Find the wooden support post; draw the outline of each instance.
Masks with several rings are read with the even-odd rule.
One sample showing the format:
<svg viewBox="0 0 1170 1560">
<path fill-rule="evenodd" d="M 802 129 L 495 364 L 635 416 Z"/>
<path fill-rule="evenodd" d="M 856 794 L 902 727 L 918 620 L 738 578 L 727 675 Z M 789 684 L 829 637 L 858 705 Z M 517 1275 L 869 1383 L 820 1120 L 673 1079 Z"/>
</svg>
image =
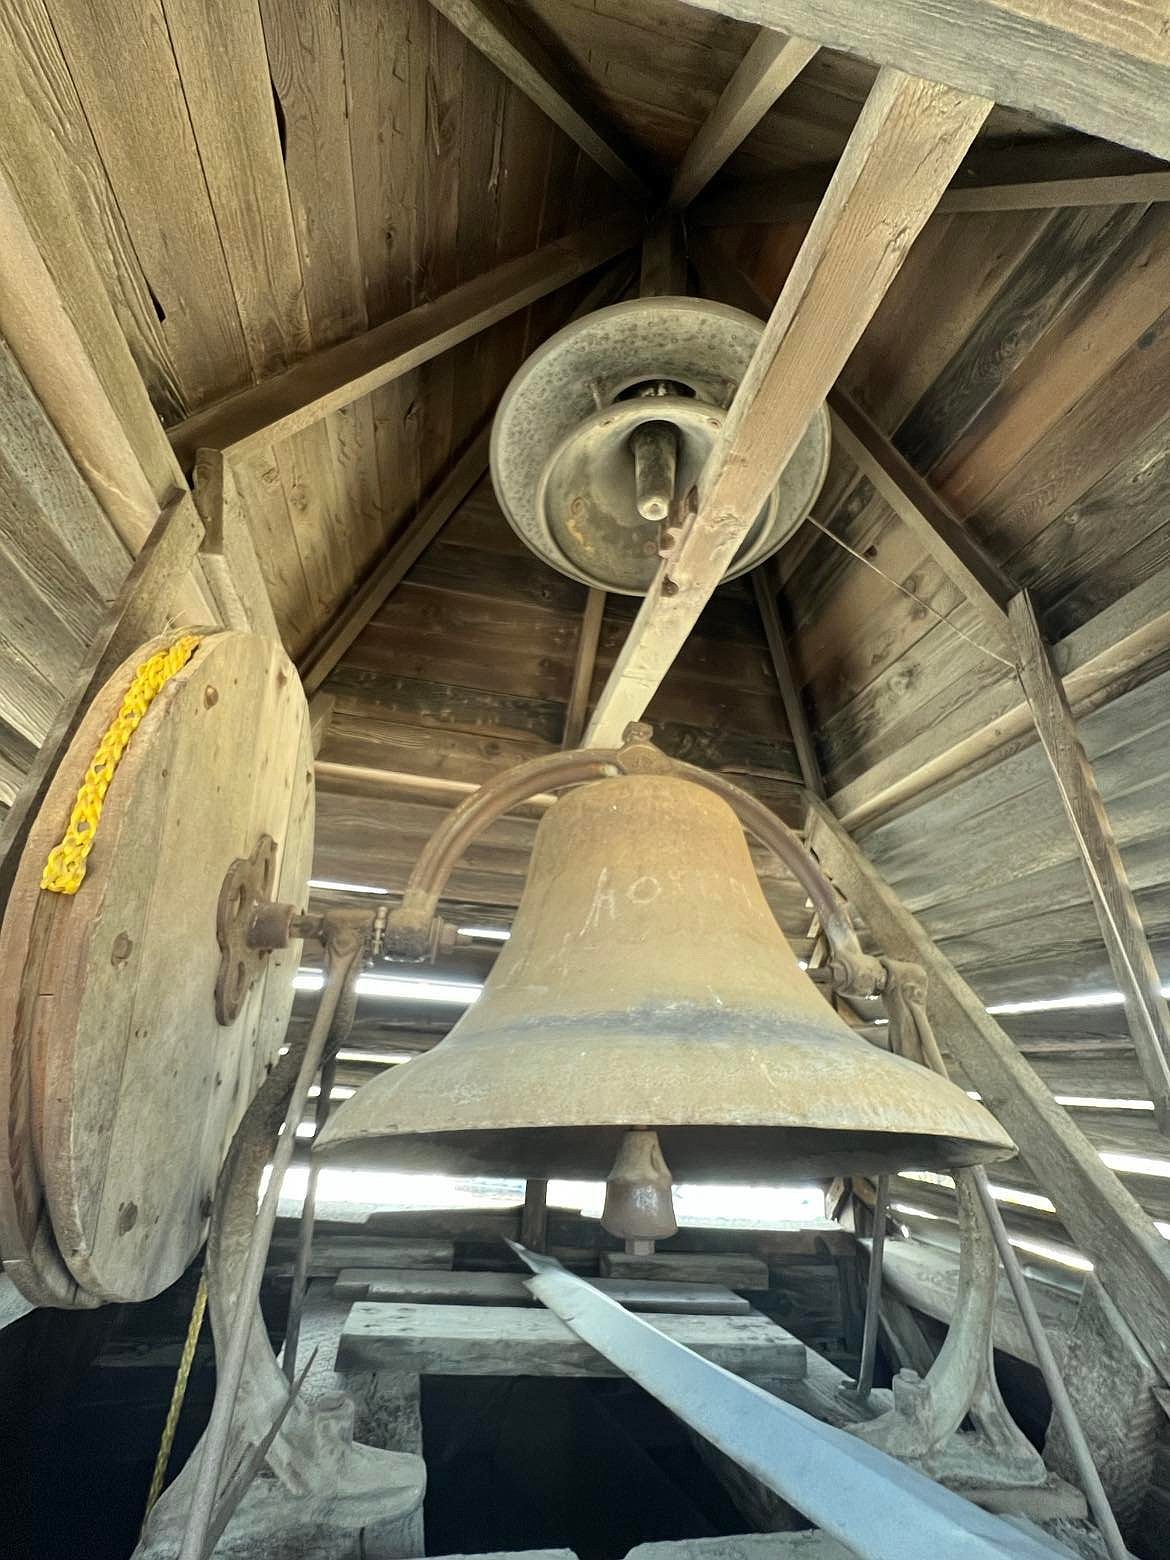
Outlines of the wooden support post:
<svg viewBox="0 0 1170 1560">
<path fill-rule="evenodd" d="M 700 480 L 694 510 L 651 585 L 595 711 L 587 740 L 601 746 L 616 745 L 626 725 L 642 714 L 836 378 L 992 105 L 888 68 L 879 74 L 734 400 Z"/>
<path fill-rule="evenodd" d="M 1162 994 L 1161 982 L 1109 819 L 1062 684 L 1056 674 L 1026 591 L 1011 600 L 1009 614 L 1019 656 L 1019 676 L 1079 851 L 1110 963 L 1124 1000 L 1129 1031 L 1163 1133 L 1170 1132 L 1170 1011 Z"/>
<path fill-rule="evenodd" d="M 562 748 L 569 749 L 579 746 L 584 730 L 589 697 L 603 621 L 607 593 L 599 589 L 589 588 L 580 628 L 569 699 L 566 710 Z"/>
<path fill-rule="evenodd" d="M 281 637 L 240 498 L 231 472 L 221 450 L 207 449 L 198 451 L 194 475 L 194 498 L 206 531 L 201 553 L 205 576 L 225 627 L 250 631 L 279 641 Z"/>
<path fill-rule="evenodd" d="M 524 1202 L 521 1215 L 520 1234 L 521 1243 L 532 1250 L 542 1252 L 546 1250 L 547 1240 L 547 1193 L 548 1183 L 546 1179 L 530 1178 L 526 1181 Z"/>
<path fill-rule="evenodd" d="M 336 701 L 335 696 L 319 691 L 309 699 L 310 736 L 312 749 L 315 759 L 319 754 L 324 743 L 333 714 Z"/>
<path fill-rule="evenodd" d="M 669 198 L 669 206 L 677 211 L 689 205 L 733 154 L 817 52 L 816 44 L 761 28 L 712 111 L 691 142 L 673 178 Z"/>
<path fill-rule="evenodd" d="M 660 296 L 682 296 L 688 293 L 686 237 L 681 218 L 668 212 L 658 216 L 649 227 L 642 247 L 642 262 L 639 292 L 641 297 Z"/>
<path fill-rule="evenodd" d="M 646 186 L 608 129 L 603 133 L 592 121 L 592 116 L 579 105 L 573 84 L 532 36 L 523 27 L 514 12 L 499 0 L 431 0 L 436 7 L 458 31 L 618 184 L 638 197 L 647 195 Z"/>
<path fill-rule="evenodd" d="M 762 621 L 772 664 L 802 777 L 807 788 L 820 798 L 825 792 L 814 740 L 808 722 L 801 694 L 791 668 L 775 598 L 768 580 L 765 566 L 751 571 L 751 580 L 758 610 Z"/>
<path fill-rule="evenodd" d="M 982 1003 L 891 890 L 823 802 L 808 797 L 809 842 L 834 882 L 866 925 L 884 955 L 922 965 L 927 977 L 927 1007 L 936 1033 L 1012 1138 L 1073 1239 L 1095 1264 L 1098 1278 L 1164 1376 L 1170 1381 L 1170 1248 L 1155 1226 L 1039 1078 Z"/>
</svg>

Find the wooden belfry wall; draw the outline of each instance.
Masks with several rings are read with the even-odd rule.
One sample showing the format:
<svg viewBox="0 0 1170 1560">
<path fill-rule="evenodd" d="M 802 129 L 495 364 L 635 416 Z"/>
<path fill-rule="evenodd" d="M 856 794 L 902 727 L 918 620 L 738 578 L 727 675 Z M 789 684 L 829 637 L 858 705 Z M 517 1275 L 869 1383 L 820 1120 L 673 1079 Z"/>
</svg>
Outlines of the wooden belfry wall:
<svg viewBox="0 0 1170 1560">
<path fill-rule="evenodd" d="M 1167 64 L 1157 19 L 1138 3 L 1103 25 L 1099 12 L 974 0 L 962 12 L 893 0 L 877 13 L 853 0 L 676 0 L 238 4 L 201 0 L 13 0 L 0 19 L 0 327 L 8 418 L 0 432 L 0 556 L 12 581 L 0 630 L 0 788 L 11 800 L 132 557 L 210 445 L 198 495 L 207 524 L 245 517 L 284 640 L 322 697 L 317 875 L 398 892 L 424 838 L 465 787 L 567 739 L 585 692 L 596 736 L 647 712 L 669 751 L 738 776 L 794 824 L 803 821 L 797 776 L 816 791 L 976 993 L 965 1016 L 985 1048 L 942 1035 L 958 1073 L 1018 1126 L 1023 1158 L 1000 1174 L 1016 1236 L 1083 1247 L 1161 1369 L 1168 1266 L 1160 1235 L 1117 1190 L 1126 1185 L 1154 1217 L 1170 1219 L 1164 1002 L 1154 986 L 1170 976 L 1170 857 L 1160 802 L 1170 765 L 1167 468 L 1170 386 Z M 671 282 L 775 312 L 686 529 L 643 603 L 591 600 L 517 543 L 471 459 L 500 390 L 526 355 L 593 295 L 597 274 L 633 251 L 664 200 L 686 213 L 691 272 L 676 259 Z M 746 525 L 809 414 L 828 395 L 839 426 L 834 463 L 814 516 L 759 578 L 720 587 L 719 527 Z M 459 907 L 505 922 L 519 894 L 536 820 L 529 809 L 478 841 L 451 886 Z M 324 640 L 457 474 L 460 490 L 339 653 L 320 658 Z M 955 1211 L 947 1186 L 910 1181 L 897 1189 L 916 1233 L 946 1237 Z M 792 882 L 761 858 L 770 900 L 802 954 L 818 955 L 811 915 Z M 1042 1010 L 1007 1014 L 1009 1097 L 992 1100 L 997 1040 L 981 1009 L 1026 1000 Z M 837 839 L 875 920 L 915 938 Z M 1066 1009 L 1053 1001 L 1111 990 L 1130 961 L 1129 1004 Z M 1047 746 L 1081 784 L 1063 803 L 1032 717 L 1044 704 Z M 215 608 L 196 579 L 181 606 L 188 618 Z M 448 969 L 488 967 L 482 948 Z"/>
</svg>

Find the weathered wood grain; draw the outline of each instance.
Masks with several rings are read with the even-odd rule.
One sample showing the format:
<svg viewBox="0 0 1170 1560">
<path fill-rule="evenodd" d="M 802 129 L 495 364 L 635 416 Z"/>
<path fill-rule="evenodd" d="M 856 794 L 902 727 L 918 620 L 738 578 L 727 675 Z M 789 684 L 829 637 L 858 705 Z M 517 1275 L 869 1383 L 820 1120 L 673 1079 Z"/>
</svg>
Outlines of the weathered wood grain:
<svg viewBox="0 0 1170 1560">
<path fill-rule="evenodd" d="M 172 428 L 172 442 L 182 457 L 203 446 L 222 448 L 237 458 L 312 425 L 321 418 L 401 376 L 512 313 L 628 249 L 637 238 L 634 224 L 609 221 L 544 247 L 534 255 L 510 262 L 401 317 L 328 349 Z"/>
<path fill-rule="evenodd" d="M 721 436 L 699 484 L 696 513 L 649 590 L 631 634 L 593 717 L 588 739 L 603 743 L 616 741 L 629 720 L 639 717 L 721 576 L 740 539 L 769 492 L 926 219 L 991 105 L 888 71 L 879 77 L 739 390 Z M 901 218 L 891 225 L 888 203 L 898 201 Z M 864 289 L 855 284 L 860 270 L 869 278 Z"/>
<path fill-rule="evenodd" d="M 825 866 L 889 957 L 912 959 L 927 970 L 929 1011 L 936 1033 L 945 1036 L 986 1103 L 1011 1134 L 1079 1247 L 1094 1260 L 1099 1278 L 1164 1373 L 1169 1367 L 1170 1255 L 1161 1236 L 1061 1107 L 1057 1106 L 998 1025 L 888 888 L 823 803 L 809 800 L 813 844 Z"/>
<path fill-rule="evenodd" d="M 682 209 L 692 202 L 815 55 L 817 46 L 798 38 L 761 30 L 723 91 L 716 106 L 691 143 L 672 180 L 668 201 L 671 208 Z"/>
<path fill-rule="evenodd" d="M 748 22 L 803 36 L 884 65 L 894 65 L 1161 157 L 1170 157 L 1170 135 L 1163 111 L 1170 79 L 1170 55 L 1156 5 L 1131 4 L 1122 15 L 1084 2 L 1066 8 L 1038 7 L 1027 0 L 981 0 L 925 6 L 918 0 L 894 0 L 878 13 L 857 0 L 692 0 L 696 5 Z"/>
<path fill-rule="evenodd" d="M 601 133 L 589 114 L 576 105 L 577 94 L 570 82 L 506 7 L 495 0 L 432 0 L 453 25 L 529 98 L 618 183 L 637 196 L 645 193 L 645 185 L 631 164 L 628 153 L 617 149 L 609 132 Z"/>
<path fill-rule="evenodd" d="M 1010 604 L 1009 613 L 1019 655 L 1019 674 L 1087 876 L 1113 972 L 1124 998 L 1131 1035 L 1162 1130 L 1170 1128 L 1170 1013 L 1109 818 L 1060 680 L 1054 671 L 1027 593 L 1020 593 Z"/>
<path fill-rule="evenodd" d="M 429 1307 L 390 1303 L 356 1302 L 344 1327 L 338 1353 L 338 1368 L 450 1375 L 509 1375 L 606 1376 L 620 1373 L 550 1312 L 450 1305 Z M 805 1348 L 762 1317 L 660 1316 L 652 1323 L 662 1332 L 740 1376 L 799 1380 L 804 1374 Z"/>
</svg>

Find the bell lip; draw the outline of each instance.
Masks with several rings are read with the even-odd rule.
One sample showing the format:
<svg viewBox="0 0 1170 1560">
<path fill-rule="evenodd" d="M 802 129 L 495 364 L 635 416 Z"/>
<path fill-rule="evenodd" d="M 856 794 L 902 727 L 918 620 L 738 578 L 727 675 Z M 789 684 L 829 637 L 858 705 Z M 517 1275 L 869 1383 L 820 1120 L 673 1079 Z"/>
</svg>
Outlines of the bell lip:
<svg viewBox="0 0 1170 1560">
<path fill-rule="evenodd" d="M 860 1134 L 843 1129 L 726 1126 L 701 1128 L 664 1124 L 658 1128 L 677 1184 L 782 1184 L 801 1179 L 824 1179 L 840 1174 L 894 1174 L 912 1169 L 940 1173 L 1005 1161 L 1016 1156 L 1015 1145 L 956 1138 L 953 1134 L 906 1133 Z M 615 1149 L 628 1125 L 600 1123 L 568 1128 L 516 1127 L 391 1134 L 373 1128 L 327 1145 L 315 1142 L 311 1154 L 321 1165 L 464 1177 L 604 1180 Z"/>
</svg>

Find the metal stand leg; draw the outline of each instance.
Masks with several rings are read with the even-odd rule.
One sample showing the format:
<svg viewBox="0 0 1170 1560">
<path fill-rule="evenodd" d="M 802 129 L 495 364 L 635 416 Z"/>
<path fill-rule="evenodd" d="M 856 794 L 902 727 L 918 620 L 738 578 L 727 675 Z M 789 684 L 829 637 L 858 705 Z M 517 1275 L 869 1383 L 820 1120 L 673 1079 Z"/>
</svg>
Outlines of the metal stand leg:
<svg viewBox="0 0 1170 1560">
<path fill-rule="evenodd" d="M 1001 1215 L 990 1189 L 985 1171 L 980 1167 L 970 1172 L 1001 1261 L 1033 1347 L 1055 1411 L 1062 1423 L 1090 1508 L 1112 1560 L 1128 1560 L 1129 1552 L 1120 1532 L 1079 1420 L 1062 1378 L 1049 1341 Z"/>
</svg>

